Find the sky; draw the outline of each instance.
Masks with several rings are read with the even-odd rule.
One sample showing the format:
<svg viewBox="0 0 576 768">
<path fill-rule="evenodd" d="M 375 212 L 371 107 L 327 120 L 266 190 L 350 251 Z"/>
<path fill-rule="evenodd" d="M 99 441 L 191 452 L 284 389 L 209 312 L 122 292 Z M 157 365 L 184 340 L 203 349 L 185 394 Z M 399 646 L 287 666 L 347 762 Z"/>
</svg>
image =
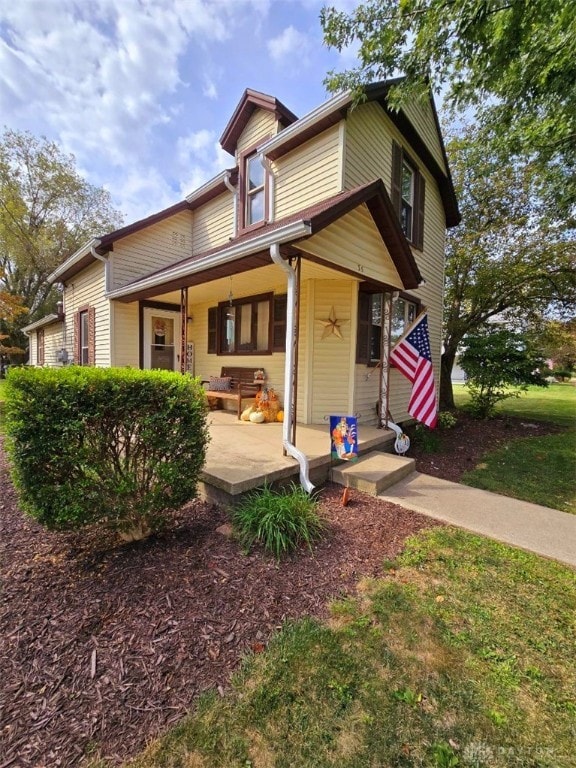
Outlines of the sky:
<svg viewBox="0 0 576 768">
<path fill-rule="evenodd" d="M 330 97 L 322 82 L 331 69 L 339 71 L 354 65 L 354 51 L 329 51 L 323 44 L 319 16 L 323 0 L 0 0 L 0 128 L 23 130 L 56 141 L 65 153 L 74 155 L 78 171 L 90 183 L 108 190 L 128 224 L 177 202 L 235 161 L 219 147 L 219 139 L 246 87 L 275 96 L 300 117 Z M 350 12 L 359 0 L 331 0 L 329 4 Z"/>
</svg>

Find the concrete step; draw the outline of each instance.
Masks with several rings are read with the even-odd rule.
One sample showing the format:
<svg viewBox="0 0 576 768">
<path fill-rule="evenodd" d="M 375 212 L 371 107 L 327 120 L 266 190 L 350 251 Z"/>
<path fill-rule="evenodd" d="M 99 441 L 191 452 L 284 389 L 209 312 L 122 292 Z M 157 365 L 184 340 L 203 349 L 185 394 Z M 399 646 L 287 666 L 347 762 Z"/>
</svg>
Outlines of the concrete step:
<svg viewBox="0 0 576 768">
<path fill-rule="evenodd" d="M 406 477 L 415 471 L 415 460 L 389 453 L 373 451 L 360 458 L 355 462 L 341 465 L 332 469 L 332 480 L 346 487 L 350 487 L 372 495 L 378 495 L 388 488 Z"/>
</svg>

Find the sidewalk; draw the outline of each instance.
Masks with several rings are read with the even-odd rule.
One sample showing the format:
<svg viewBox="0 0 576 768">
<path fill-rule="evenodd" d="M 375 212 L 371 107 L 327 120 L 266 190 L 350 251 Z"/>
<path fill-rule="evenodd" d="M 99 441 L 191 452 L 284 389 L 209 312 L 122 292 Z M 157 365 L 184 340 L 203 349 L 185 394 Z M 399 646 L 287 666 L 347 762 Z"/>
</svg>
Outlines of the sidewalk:
<svg viewBox="0 0 576 768">
<path fill-rule="evenodd" d="M 536 553 L 576 567 L 576 516 L 552 509 L 416 472 L 385 491 L 378 497 L 442 521 Z"/>
</svg>

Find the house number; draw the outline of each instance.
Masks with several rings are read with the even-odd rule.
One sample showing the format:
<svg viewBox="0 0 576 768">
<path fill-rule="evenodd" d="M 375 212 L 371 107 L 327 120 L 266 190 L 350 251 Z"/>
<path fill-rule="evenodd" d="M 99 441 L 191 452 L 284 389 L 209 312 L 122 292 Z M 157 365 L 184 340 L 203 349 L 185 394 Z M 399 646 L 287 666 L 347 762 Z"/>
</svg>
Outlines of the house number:
<svg viewBox="0 0 576 768">
<path fill-rule="evenodd" d="M 358 272 L 363 273 L 364 273 L 364 267 L 363 265 L 358 263 L 357 268 L 358 266 Z"/>
</svg>

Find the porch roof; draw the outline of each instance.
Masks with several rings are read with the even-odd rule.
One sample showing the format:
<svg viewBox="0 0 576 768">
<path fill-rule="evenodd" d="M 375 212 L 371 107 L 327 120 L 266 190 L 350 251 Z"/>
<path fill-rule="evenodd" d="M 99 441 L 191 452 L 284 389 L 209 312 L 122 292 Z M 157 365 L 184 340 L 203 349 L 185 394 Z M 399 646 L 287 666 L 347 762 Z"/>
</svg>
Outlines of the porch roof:
<svg viewBox="0 0 576 768">
<path fill-rule="evenodd" d="M 421 282 L 422 277 L 394 210 L 383 182 L 379 179 L 369 183 L 337 194 L 295 213 L 233 238 L 225 244 L 187 258 L 107 293 L 108 298 L 126 301 L 134 301 L 232 274 L 267 265 L 272 263 L 269 251 L 270 246 L 274 243 L 294 249 L 289 252 L 293 255 L 298 249 L 298 243 L 302 242 L 361 205 L 366 205 L 406 289 L 416 288 Z"/>
</svg>

